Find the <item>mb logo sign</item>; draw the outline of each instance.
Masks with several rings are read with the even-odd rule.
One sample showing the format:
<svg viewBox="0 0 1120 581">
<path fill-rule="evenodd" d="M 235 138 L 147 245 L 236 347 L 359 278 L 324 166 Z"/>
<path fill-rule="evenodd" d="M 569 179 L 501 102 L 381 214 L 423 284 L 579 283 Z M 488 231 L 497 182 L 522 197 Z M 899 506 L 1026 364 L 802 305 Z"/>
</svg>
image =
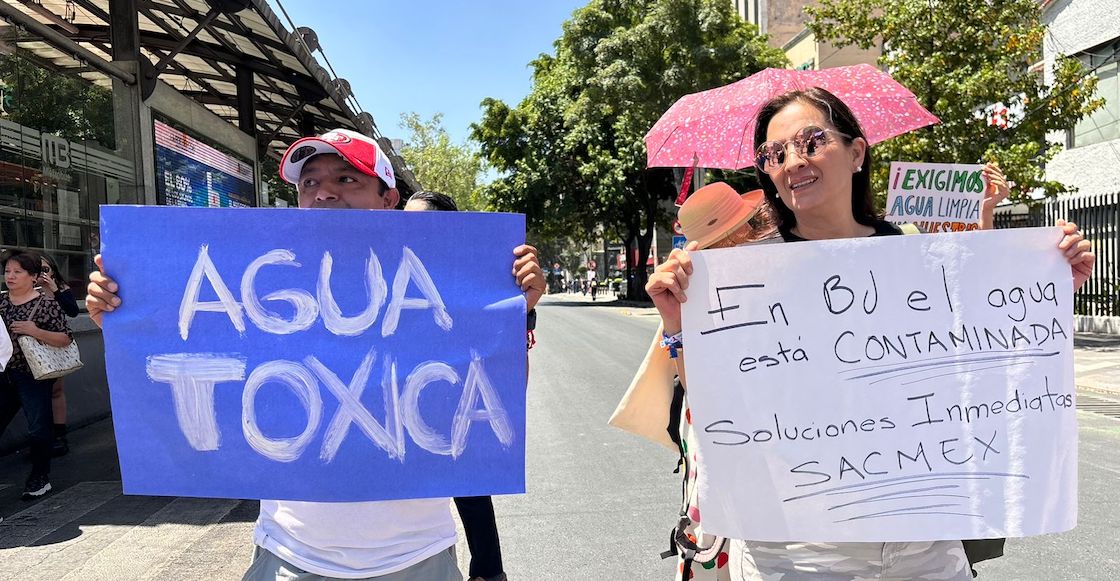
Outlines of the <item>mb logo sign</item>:
<svg viewBox="0 0 1120 581">
<path fill-rule="evenodd" d="M 44 178 L 67 184 L 70 180 L 69 170 L 71 163 L 70 143 L 60 136 L 43 132 L 40 137 L 41 153 L 43 165 L 42 172 Z"/>
<path fill-rule="evenodd" d="M 41 143 L 42 161 L 46 164 L 62 169 L 70 168 L 71 164 L 70 150 L 68 141 L 60 136 L 43 132 L 41 135 Z"/>
</svg>

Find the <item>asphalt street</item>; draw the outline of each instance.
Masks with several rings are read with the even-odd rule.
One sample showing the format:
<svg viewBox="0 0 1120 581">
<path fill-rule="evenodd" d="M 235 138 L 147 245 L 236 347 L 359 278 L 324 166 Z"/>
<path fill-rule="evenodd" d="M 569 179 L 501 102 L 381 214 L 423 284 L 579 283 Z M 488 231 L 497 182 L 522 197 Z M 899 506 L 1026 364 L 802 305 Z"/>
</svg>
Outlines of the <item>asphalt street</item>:
<svg viewBox="0 0 1120 581">
<path fill-rule="evenodd" d="M 531 351 L 528 408 L 527 495 L 495 498 L 507 571 L 512 581 L 585 579 L 644 580 L 671 579 L 673 563 L 659 559 L 679 507 L 679 482 L 673 453 L 605 425 L 638 364 L 657 324 L 651 310 L 620 307 L 576 295 L 547 296 L 539 309 L 538 346 Z M 122 496 L 111 423 L 105 420 L 71 434 L 72 453 L 56 462 L 51 476 L 57 491 L 37 503 L 24 503 L 18 497 L 28 467 L 23 453 L 0 457 L 0 579 L 238 579 L 249 561 L 255 501 Z M 1009 541 L 1006 557 L 980 565 L 981 579 L 1064 580 L 1120 579 L 1120 496 L 1120 420 L 1097 412 L 1110 409 L 1106 394 L 1086 398 L 1099 411 L 1080 411 L 1080 512 L 1078 528 L 1069 533 Z M 461 541 L 458 556 L 465 572 L 467 553 Z"/>
</svg>

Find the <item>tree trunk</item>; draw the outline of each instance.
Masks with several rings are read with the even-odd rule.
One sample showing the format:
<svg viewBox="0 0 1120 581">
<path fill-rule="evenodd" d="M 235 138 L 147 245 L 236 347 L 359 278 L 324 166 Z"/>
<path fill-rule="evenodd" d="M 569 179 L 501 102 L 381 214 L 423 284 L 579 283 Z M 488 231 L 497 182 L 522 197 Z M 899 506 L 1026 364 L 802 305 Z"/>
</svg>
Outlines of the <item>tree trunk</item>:
<svg viewBox="0 0 1120 581">
<path fill-rule="evenodd" d="M 627 220 L 625 239 L 627 272 L 628 273 L 626 298 L 630 300 L 640 300 L 640 297 L 644 295 L 644 286 L 645 282 L 641 277 L 644 269 L 633 251 L 634 243 L 638 238 L 640 222 L 635 216 Z"/>
<path fill-rule="evenodd" d="M 626 282 L 626 291 L 625 296 L 629 299 L 632 295 L 636 282 L 634 266 L 631 259 L 632 251 L 634 247 L 632 236 L 626 236 L 623 242 L 624 247 L 625 267 L 624 279 Z"/>
<path fill-rule="evenodd" d="M 638 264 L 639 266 L 637 279 L 640 291 L 635 300 L 648 301 L 649 299 L 648 295 L 645 291 L 645 286 L 648 281 L 647 266 L 647 262 L 649 258 L 654 230 L 653 226 L 654 218 L 654 214 L 647 208 L 645 217 L 646 227 L 638 236 Z"/>
<path fill-rule="evenodd" d="M 638 268 L 635 279 L 638 291 L 633 300 L 648 301 L 649 297 L 645 290 L 645 286 L 648 281 L 647 265 L 651 244 L 651 237 L 648 231 L 641 234 L 638 238 L 637 244 L 638 248 Z"/>
<path fill-rule="evenodd" d="M 641 200 L 637 214 L 634 218 L 638 249 L 637 272 L 635 277 L 639 291 L 633 298 L 637 300 L 646 301 L 650 300 L 645 290 L 645 286 L 648 281 L 647 267 L 646 263 L 649 258 L 656 224 L 658 198 L 656 189 L 652 190 L 648 174 L 644 171 L 640 176 L 637 190 L 634 194 L 640 194 Z M 672 185 L 671 179 L 668 183 Z"/>
</svg>

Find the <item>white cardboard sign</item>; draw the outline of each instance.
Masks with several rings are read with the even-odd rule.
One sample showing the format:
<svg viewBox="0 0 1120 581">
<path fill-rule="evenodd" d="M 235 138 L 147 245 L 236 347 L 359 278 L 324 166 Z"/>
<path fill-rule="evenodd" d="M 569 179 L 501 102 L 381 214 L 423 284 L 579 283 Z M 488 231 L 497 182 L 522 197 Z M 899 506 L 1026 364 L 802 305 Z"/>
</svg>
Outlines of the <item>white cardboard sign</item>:
<svg viewBox="0 0 1120 581">
<path fill-rule="evenodd" d="M 895 161 L 891 163 L 888 180 L 887 213 L 886 219 L 896 223 L 913 223 L 921 230 L 928 233 L 966 231 L 979 229 L 982 202 L 987 183 L 981 172 L 983 165 L 973 164 L 913 163 Z"/>
<path fill-rule="evenodd" d="M 1031 536 L 1068 530 L 1076 525 L 1077 439 L 1072 346 L 1072 290 L 1070 266 L 1056 246 L 1062 235 L 1056 227 L 778 244 L 697 252 L 683 313 L 686 372 L 692 424 L 698 438 L 699 498 L 705 532 L 732 538 L 765 541 L 883 542 Z"/>
</svg>

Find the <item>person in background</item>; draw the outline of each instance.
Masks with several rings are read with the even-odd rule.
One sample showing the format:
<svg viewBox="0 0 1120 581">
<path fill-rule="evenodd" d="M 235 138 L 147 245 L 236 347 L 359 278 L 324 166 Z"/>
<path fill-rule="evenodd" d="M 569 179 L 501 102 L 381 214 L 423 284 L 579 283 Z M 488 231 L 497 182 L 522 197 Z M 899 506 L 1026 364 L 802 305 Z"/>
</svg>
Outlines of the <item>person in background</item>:
<svg viewBox="0 0 1120 581">
<path fill-rule="evenodd" d="M 471 557 L 469 567 L 469 581 L 506 581 L 502 560 L 500 542 L 492 498 L 488 496 L 476 496 L 474 497 L 455 497 L 454 502 L 462 523 Z M 404 207 L 404 211 L 458 211 L 456 203 L 447 195 L 435 192 L 421 191 L 412 195 Z"/>
<path fill-rule="evenodd" d="M 38 283 L 41 288 L 51 294 L 67 316 L 71 318 L 78 316 L 79 308 L 71 289 L 61 277 L 56 263 L 50 255 L 42 254 L 42 271 L 38 278 Z M 57 378 L 52 385 L 52 402 L 53 430 L 54 438 L 51 449 L 52 455 L 57 458 L 68 453 L 69 449 L 67 437 L 67 417 L 66 400 L 64 388 L 64 378 Z"/>
<path fill-rule="evenodd" d="M 0 315 L 8 326 L 13 342 L 13 354 L 4 372 L 5 382 L 0 388 L 0 434 L 5 429 L 22 406 L 26 418 L 31 439 L 31 454 L 32 468 L 23 492 L 23 499 L 35 499 L 47 494 L 52 488 L 49 479 L 53 435 L 51 427 L 51 380 L 35 380 L 25 356 L 18 342 L 18 336 L 25 335 L 52 347 L 67 347 L 73 339 L 65 314 L 53 296 L 39 290 L 36 286 L 42 267 L 42 260 L 39 255 L 23 250 L 10 250 L 3 255 L 5 283 L 9 293 L 0 298 Z"/>
</svg>

